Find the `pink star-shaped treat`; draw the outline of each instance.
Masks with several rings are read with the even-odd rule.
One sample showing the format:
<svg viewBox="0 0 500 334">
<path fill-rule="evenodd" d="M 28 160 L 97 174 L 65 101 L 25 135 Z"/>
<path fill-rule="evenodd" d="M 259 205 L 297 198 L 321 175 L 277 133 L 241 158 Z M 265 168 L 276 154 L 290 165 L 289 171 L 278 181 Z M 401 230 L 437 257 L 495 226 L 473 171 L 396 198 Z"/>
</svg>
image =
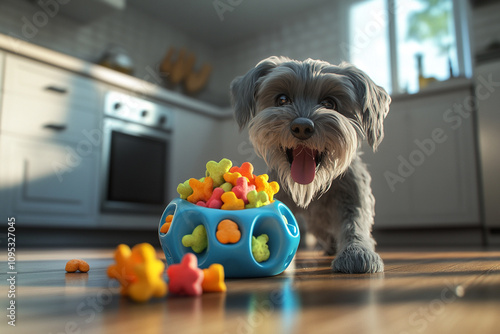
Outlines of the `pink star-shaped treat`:
<svg viewBox="0 0 500 334">
<path fill-rule="evenodd" d="M 169 290 L 171 293 L 180 295 L 197 296 L 202 294 L 202 283 L 204 276 L 203 271 L 198 268 L 197 256 L 192 253 L 186 253 L 183 257 L 180 264 L 173 264 L 168 267 L 167 272 L 169 279 Z"/>
<path fill-rule="evenodd" d="M 236 186 L 233 187 L 232 190 L 238 198 L 243 200 L 246 204 L 248 204 L 247 193 L 251 191 L 256 189 L 255 185 L 249 185 L 248 183 L 248 179 L 245 177 L 239 177 L 236 182 Z"/>
</svg>

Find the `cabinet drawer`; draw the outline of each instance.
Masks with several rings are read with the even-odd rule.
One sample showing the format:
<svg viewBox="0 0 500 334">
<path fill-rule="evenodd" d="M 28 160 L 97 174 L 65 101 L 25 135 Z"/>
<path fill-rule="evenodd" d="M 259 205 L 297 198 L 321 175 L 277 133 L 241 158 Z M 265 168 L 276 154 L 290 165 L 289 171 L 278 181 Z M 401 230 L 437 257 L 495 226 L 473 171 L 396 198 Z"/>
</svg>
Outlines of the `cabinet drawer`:
<svg viewBox="0 0 500 334">
<path fill-rule="evenodd" d="M 93 110 L 99 106 L 99 92 L 97 83 L 92 80 L 62 69 L 48 65 L 39 62 L 9 54 L 6 56 L 5 67 L 5 78 L 4 91 L 7 93 L 19 93 L 31 99 L 47 100 L 61 105 L 81 107 L 85 110 Z"/>
<path fill-rule="evenodd" d="M 97 128 L 98 124 L 98 116 L 87 112 L 85 108 L 75 106 L 69 107 L 63 104 L 44 101 L 28 98 L 18 93 L 9 92 L 4 95 L 0 125 L 1 132 L 15 134 L 27 137 L 33 137 L 59 139 L 68 141 L 79 141 L 82 137 L 82 131 L 86 130 L 89 131 Z"/>
</svg>

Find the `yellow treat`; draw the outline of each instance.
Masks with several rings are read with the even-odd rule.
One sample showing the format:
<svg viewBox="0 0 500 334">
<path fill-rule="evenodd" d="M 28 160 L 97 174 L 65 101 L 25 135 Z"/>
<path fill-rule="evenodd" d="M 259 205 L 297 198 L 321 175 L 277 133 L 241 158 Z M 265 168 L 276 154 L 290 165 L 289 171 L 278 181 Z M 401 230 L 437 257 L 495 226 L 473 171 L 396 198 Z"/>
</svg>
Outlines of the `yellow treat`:
<svg viewBox="0 0 500 334">
<path fill-rule="evenodd" d="M 133 247 L 132 252 L 132 258 L 140 259 L 133 269 L 137 279 L 129 285 L 128 294 L 130 298 L 137 302 L 144 302 L 153 297 L 162 297 L 166 295 L 167 291 L 167 285 L 162 276 L 165 267 L 162 261 L 156 258 L 156 252 L 153 246 L 147 243 L 143 243 Z"/>
<path fill-rule="evenodd" d="M 222 194 L 221 198 L 224 203 L 221 208 L 221 209 L 226 210 L 240 210 L 245 208 L 245 204 L 243 200 L 242 199 L 238 199 L 236 195 L 232 192 L 227 192 L 223 194 Z"/>
<path fill-rule="evenodd" d="M 237 184 L 237 179 L 243 176 L 238 172 L 233 172 L 235 173 L 229 172 L 224 174 L 224 179 L 225 181 L 230 183 L 232 186 L 236 186 Z"/>
<path fill-rule="evenodd" d="M 255 178 L 255 183 L 257 192 L 259 192 L 263 191 L 268 195 L 270 203 L 271 201 L 272 203 L 274 194 L 276 194 L 279 190 L 279 184 L 275 181 L 268 183 L 269 176 L 267 174 L 263 174 L 256 177 Z"/>
<path fill-rule="evenodd" d="M 163 261 L 156 259 L 156 252 L 153 246 L 148 243 L 142 243 L 134 246 L 131 250 L 126 244 L 121 244 L 116 248 L 114 256 L 115 258 L 115 264 L 109 266 L 107 271 L 108 277 L 117 279 L 121 285 L 121 293 L 128 296 L 135 301 L 142 302 L 148 300 L 152 297 L 161 297 L 165 295 L 167 291 L 167 287 L 165 282 L 162 277 L 164 266 Z"/>
</svg>

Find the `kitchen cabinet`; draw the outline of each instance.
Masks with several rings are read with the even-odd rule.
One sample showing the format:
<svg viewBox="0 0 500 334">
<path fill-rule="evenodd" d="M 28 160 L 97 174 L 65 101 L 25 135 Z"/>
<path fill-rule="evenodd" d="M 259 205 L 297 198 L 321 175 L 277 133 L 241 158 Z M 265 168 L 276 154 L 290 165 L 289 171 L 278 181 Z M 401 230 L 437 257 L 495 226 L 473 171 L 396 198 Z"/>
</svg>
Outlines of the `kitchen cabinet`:
<svg viewBox="0 0 500 334">
<path fill-rule="evenodd" d="M 47 225 L 88 226 L 95 224 L 97 187 L 97 168 L 98 156 L 97 152 L 82 157 L 68 144 L 62 142 L 29 140 L 7 135 L 1 137 L 0 148 L 0 153 L 3 162 L 1 170 L 2 190 L 4 197 L 2 203 L 6 207 L 1 210 L 9 216 L 13 216 L 24 225 L 39 224 Z"/>
<path fill-rule="evenodd" d="M 2 109 L 0 125 L 0 157 L 1 211 L 10 216 L 14 216 L 25 225 L 41 225 L 90 226 L 96 223 L 98 199 L 98 175 L 101 144 L 90 140 L 87 134 L 100 129 L 101 112 L 99 108 L 102 104 L 102 87 L 92 80 L 55 67 L 11 54 L 5 56 L 4 84 L 2 98 Z"/>
<path fill-rule="evenodd" d="M 474 131 L 472 90 L 470 85 L 462 85 L 453 89 L 431 94 L 420 94 L 395 98 L 385 123 L 385 138 L 375 155 L 365 146 L 363 158 L 372 174 L 372 186 L 376 201 L 375 228 L 401 228 L 479 226 L 478 180 Z"/>
<path fill-rule="evenodd" d="M 500 60 L 496 60 L 480 64 L 476 67 L 475 78 L 478 113 L 478 121 L 480 152 L 481 169 L 482 175 L 482 185 L 484 204 L 484 217 L 487 229 L 500 229 L 500 180 L 498 176 L 500 169 L 500 156 L 499 152 L 500 134 L 500 96 L 499 92 L 500 72 Z M 500 241 L 500 236 L 497 231 L 497 237 Z"/>
</svg>

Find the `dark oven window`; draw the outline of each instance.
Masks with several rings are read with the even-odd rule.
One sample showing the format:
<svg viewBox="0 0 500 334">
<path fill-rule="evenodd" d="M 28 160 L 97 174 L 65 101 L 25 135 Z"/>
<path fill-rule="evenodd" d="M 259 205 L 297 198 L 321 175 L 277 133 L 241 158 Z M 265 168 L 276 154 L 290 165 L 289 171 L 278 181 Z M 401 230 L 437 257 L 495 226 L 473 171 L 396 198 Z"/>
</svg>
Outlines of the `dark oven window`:
<svg viewBox="0 0 500 334">
<path fill-rule="evenodd" d="M 111 134 L 110 161 L 108 175 L 108 200 L 113 201 L 128 202 L 150 204 L 161 204 L 165 203 L 165 188 L 167 149 L 167 141 L 147 137 L 128 135 L 114 130 Z"/>
</svg>

